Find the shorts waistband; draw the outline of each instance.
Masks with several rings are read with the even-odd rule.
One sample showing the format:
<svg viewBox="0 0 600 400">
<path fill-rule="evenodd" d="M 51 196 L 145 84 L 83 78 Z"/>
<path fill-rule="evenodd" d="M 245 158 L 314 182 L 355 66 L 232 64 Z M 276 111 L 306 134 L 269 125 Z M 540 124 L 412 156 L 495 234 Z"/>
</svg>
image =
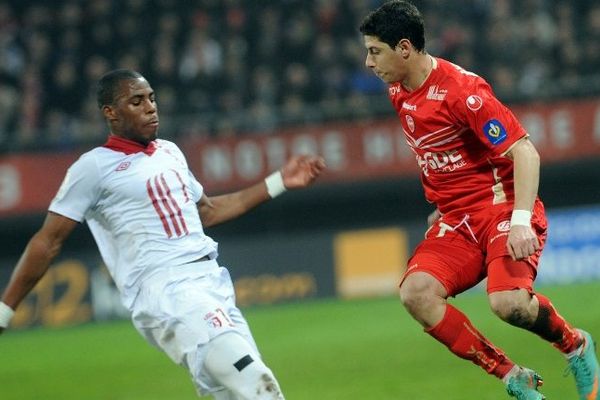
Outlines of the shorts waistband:
<svg viewBox="0 0 600 400">
<path fill-rule="evenodd" d="M 172 279 L 177 279 L 183 277 L 200 277 L 218 270 L 219 266 L 216 259 L 211 259 L 208 255 L 201 258 L 184 264 L 164 267 L 154 269 L 145 272 L 139 277 L 138 282 L 142 284 L 158 279 L 168 282 Z"/>
</svg>

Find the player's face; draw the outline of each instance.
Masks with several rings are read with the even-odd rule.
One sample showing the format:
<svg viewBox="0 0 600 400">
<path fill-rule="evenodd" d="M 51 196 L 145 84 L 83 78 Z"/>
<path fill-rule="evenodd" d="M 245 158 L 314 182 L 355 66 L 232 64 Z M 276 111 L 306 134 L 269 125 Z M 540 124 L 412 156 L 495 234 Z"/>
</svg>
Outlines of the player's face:
<svg viewBox="0 0 600 400">
<path fill-rule="evenodd" d="M 157 138 L 159 123 L 154 91 L 149 84 L 143 77 L 138 79 L 125 80 L 120 83 L 120 87 L 115 99 L 115 105 L 109 106 L 113 111 L 110 118 L 112 133 L 130 140 L 138 142 L 145 145 Z"/>
<path fill-rule="evenodd" d="M 401 47 L 396 45 L 396 49 L 392 49 L 388 44 L 381 41 L 376 36 L 364 35 L 364 43 L 367 50 L 367 56 L 364 64 L 373 71 L 380 79 L 389 84 L 405 80 L 406 72 L 405 60 L 402 56 Z"/>
</svg>

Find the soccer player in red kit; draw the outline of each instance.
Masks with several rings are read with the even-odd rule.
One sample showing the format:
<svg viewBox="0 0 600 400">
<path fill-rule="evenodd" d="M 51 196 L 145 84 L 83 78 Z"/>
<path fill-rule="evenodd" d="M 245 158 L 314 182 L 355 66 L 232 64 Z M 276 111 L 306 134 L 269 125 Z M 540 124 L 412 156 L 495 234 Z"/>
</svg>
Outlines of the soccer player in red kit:
<svg viewBox="0 0 600 400">
<path fill-rule="evenodd" d="M 360 26 L 367 52 L 366 66 L 389 85 L 389 96 L 398 114 L 409 146 L 417 157 L 426 198 L 437 207 L 429 219 L 430 226 L 425 239 L 414 251 L 400 285 L 400 298 L 410 314 L 424 326 L 426 332 L 459 357 L 469 360 L 503 381 L 510 396 L 525 400 L 544 399 L 538 388 L 542 383 L 541 377 L 532 370 L 517 365 L 480 333 L 463 313 L 448 303 L 447 299 L 472 287 L 487 277 L 488 298 L 493 312 L 508 323 L 535 333 L 564 354 L 575 379 L 580 399 L 598 399 L 598 363 L 591 334 L 575 328 L 563 319 L 548 298 L 533 290 L 540 255 L 546 238 L 546 221 L 543 205 L 537 195 L 539 176 L 539 156 L 528 135 L 511 111 L 500 102 L 484 79 L 447 61 L 426 53 L 423 17 L 415 6 L 406 1 L 390 1 L 368 15 Z"/>
</svg>

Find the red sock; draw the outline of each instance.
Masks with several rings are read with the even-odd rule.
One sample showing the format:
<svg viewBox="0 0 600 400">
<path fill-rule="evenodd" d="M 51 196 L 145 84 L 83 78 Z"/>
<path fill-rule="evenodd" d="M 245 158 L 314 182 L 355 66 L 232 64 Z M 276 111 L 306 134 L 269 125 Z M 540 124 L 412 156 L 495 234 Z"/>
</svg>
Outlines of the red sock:
<svg viewBox="0 0 600 400">
<path fill-rule="evenodd" d="M 425 331 L 442 343 L 453 353 L 459 357 L 471 361 L 485 370 L 489 373 L 501 378 L 508 373 L 515 364 L 501 351 L 493 346 L 483 335 L 476 330 L 464 314 L 452 306 L 447 303 L 445 315 L 442 320 L 434 327 Z"/>
<path fill-rule="evenodd" d="M 544 339 L 552 343 L 552 345 L 565 354 L 574 351 L 581 343 L 583 339 L 580 333 L 569 324 L 559 315 L 549 299 L 540 294 L 535 294 L 539 302 L 539 309 L 538 316 L 534 324 L 530 330 Z"/>
</svg>

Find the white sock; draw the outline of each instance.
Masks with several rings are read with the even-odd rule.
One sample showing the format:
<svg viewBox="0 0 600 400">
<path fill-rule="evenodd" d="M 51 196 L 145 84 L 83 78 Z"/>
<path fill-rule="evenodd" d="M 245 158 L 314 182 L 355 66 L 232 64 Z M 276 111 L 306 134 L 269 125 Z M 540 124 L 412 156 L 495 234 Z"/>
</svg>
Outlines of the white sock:
<svg viewBox="0 0 600 400">
<path fill-rule="evenodd" d="M 578 356 L 583 352 L 584 347 L 586 344 L 586 339 L 587 338 L 583 337 L 583 340 L 580 346 L 578 347 L 573 351 L 569 353 L 565 354 L 566 358 L 569 359 L 573 357 Z"/>
<path fill-rule="evenodd" d="M 515 364 L 507 374 L 503 377 L 502 376 L 502 381 L 506 384 L 504 385 L 508 385 L 510 378 L 511 378 L 517 375 L 521 372 L 522 368 L 519 365 Z"/>
</svg>

